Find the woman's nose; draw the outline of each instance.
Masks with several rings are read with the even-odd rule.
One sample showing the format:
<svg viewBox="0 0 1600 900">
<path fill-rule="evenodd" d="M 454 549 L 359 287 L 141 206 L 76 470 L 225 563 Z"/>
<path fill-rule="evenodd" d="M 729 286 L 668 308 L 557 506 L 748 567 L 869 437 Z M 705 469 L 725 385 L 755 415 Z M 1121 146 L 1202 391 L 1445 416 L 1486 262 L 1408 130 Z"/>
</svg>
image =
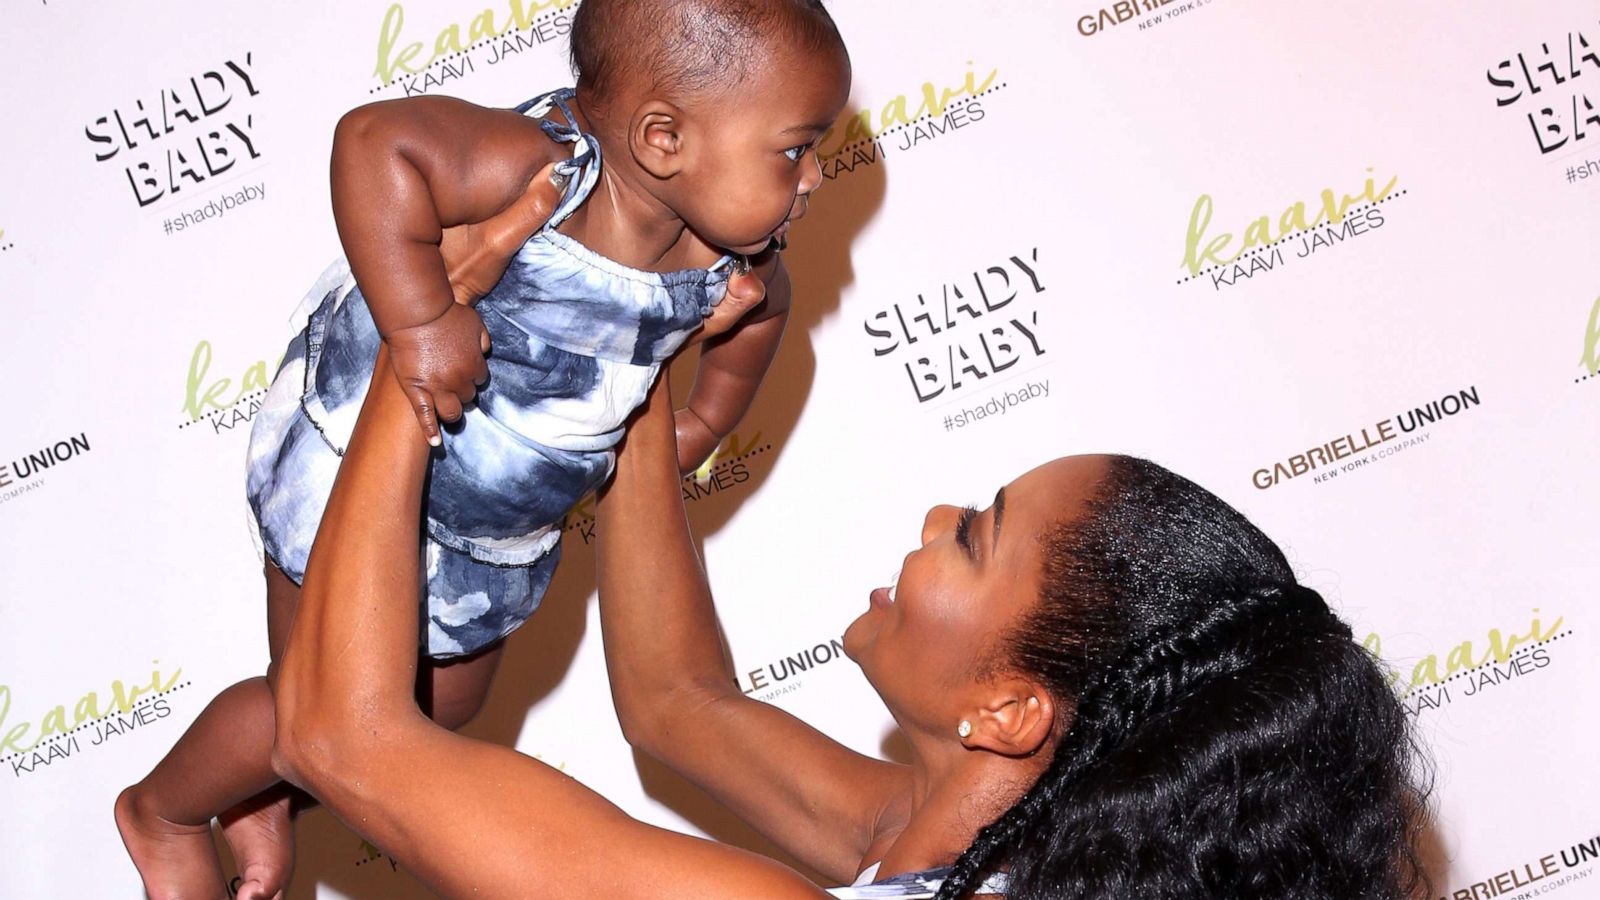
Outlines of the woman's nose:
<svg viewBox="0 0 1600 900">
<path fill-rule="evenodd" d="M 951 528 L 955 519 L 959 515 L 960 511 L 957 507 L 949 505 L 939 505 L 930 509 L 925 518 L 921 534 L 921 543 L 925 546 L 938 536 Z"/>
</svg>

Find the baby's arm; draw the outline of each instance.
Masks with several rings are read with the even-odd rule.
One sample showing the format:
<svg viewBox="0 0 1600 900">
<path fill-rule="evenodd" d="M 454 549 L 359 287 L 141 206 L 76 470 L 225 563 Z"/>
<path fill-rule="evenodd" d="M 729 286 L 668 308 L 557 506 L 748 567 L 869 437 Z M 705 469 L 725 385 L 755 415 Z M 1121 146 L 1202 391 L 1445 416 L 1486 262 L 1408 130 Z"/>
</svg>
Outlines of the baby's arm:
<svg viewBox="0 0 1600 900">
<path fill-rule="evenodd" d="M 680 470 L 686 474 L 700 466 L 745 415 L 778 349 L 790 308 L 791 285 L 788 273 L 777 254 L 757 265 L 757 273 L 766 284 L 766 299 L 749 313 L 747 318 L 725 334 L 704 341 L 696 375 L 686 405 L 675 412 Z"/>
<path fill-rule="evenodd" d="M 438 443 L 437 420 L 453 421 L 486 373 L 487 333 L 472 308 L 456 302 L 439 247 L 445 227 L 485 221 L 523 195 L 535 173 L 563 154 L 532 119 L 510 110 L 488 109 L 448 97 L 418 97 L 370 104 L 346 113 L 336 128 L 331 165 L 332 197 L 336 226 L 353 273 L 361 286 L 378 329 L 390 348 L 394 371 L 432 443 Z"/>
</svg>

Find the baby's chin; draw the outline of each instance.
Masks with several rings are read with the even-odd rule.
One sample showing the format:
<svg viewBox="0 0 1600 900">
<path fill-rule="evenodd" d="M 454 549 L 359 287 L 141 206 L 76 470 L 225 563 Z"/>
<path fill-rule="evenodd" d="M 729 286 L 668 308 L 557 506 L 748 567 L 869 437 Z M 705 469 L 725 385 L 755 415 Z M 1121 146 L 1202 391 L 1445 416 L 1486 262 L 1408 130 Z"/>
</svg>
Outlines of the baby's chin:
<svg viewBox="0 0 1600 900">
<path fill-rule="evenodd" d="M 771 249 L 785 249 L 786 239 L 770 235 L 755 242 L 741 245 L 726 245 L 722 248 L 726 254 L 737 256 L 754 256 Z"/>
</svg>

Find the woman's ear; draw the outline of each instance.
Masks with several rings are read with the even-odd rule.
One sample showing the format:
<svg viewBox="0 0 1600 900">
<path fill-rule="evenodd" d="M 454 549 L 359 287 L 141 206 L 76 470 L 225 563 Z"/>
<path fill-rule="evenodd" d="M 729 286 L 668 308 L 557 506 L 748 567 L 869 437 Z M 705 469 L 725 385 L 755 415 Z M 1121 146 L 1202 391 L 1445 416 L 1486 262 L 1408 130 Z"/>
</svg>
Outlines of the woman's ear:
<svg viewBox="0 0 1600 900">
<path fill-rule="evenodd" d="M 683 132 L 684 115 L 678 107 L 664 100 L 652 99 L 641 104 L 631 119 L 628 143 L 630 151 L 640 167 L 654 177 L 665 180 L 674 176 L 682 169 L 684 159 Z"/>
<path fill-rule="evenodd" d="M 1036 753 L 1047 745 L 1055 726 L 1055 707 L 1050 694 L 1038 683 L 1024 678 L 1014 677 L 1000 680 L 990 686 L 985 699 L 970 719 L 970 734 L 962 738 L 962 743 L 969 748 L 987 750 L 1007 756 L 1020 757 Z"/>
</svg>

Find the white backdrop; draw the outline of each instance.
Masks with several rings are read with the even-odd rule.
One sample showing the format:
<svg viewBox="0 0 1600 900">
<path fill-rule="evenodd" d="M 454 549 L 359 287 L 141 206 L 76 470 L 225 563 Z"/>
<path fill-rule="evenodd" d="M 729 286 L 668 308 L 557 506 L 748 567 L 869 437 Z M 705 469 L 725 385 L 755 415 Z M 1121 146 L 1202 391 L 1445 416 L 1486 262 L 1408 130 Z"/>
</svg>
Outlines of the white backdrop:
<svg viewBox="0 0 1600 900">
<path fill-rule="evenodd" d="M 1600 6 L 1582 0 L 1434 5 L 1230 0 L 863 3 L 832 4 L 856 65 L 852 106 L 825 148 L 830 179 L 791 242 L 797 312 L 769 385 L 707 475 L 686 486 L 743 686 L 868 753 L 893 750 L 889 718 L 835 642 L 910 546 L 929 504 L 978 500 L 1031 465 L 1061 454 L 1109 449 L 1151 456 L 1214 490 L 1254 517 L 1389 662 L 1437 762 L 1438 895 L 1600 897 L 1595 738 L 1594 510 L 1599 506 L 1600 302 Z M 5 297 L 0 380 L 9 398 L 0 451 L 0 897 L 137 897 L 139 883 L 111 825 L 111 799 L 156 762 L 216 691 L 266 666 L 259 563 L 242 494 L 243 451 L 254 402 L 287 341 L 295 302 L 337 249 L 324 174 L 333 123 L 353 105 L 415 93 L 445 93 L 505 106 L 565 82 L 565 0 L 124 4 L 26 0 L 5 10 L 14 74 L 0 101 L 8 140 L 0 191 L 0 285 Z M 585 511 L 574 512 L 564 565 L 542 611 L 513 639 L 485 715 L 471 730 L 557 764 L 642 819 L 760 847 L 760 841 L 684 783 L 632 755 L 616 729 L 602 670 Z M 385 857 L 318 811 L 303 819 L 295 897 L 424 897 Z"/>
</svg>

